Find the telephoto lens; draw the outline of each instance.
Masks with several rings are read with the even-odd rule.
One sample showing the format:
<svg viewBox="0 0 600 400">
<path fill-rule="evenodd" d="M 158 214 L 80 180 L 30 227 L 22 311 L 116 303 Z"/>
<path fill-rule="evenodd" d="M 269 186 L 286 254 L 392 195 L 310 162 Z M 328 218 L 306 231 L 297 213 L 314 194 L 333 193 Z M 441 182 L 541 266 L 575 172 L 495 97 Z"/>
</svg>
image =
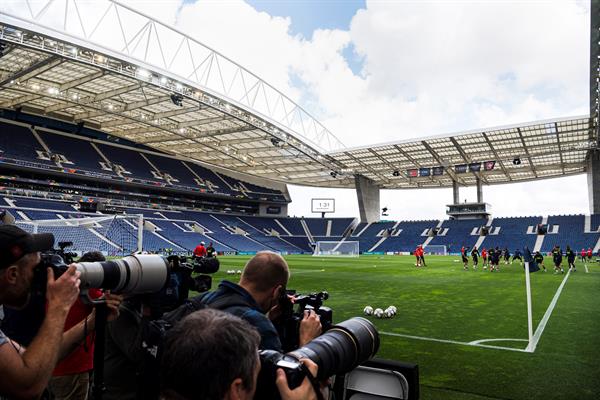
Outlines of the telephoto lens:
<svg viewBox="0 0 600 400">
<path fill-rule="evenodd" d="M 380 344 L 378 332 L 373 324 L 367 319 L 360 317 L 354 317 L 333 326 L 324 334 L 316 338 L 304 346 L 287 354 L 297 359 L 304 358 L 310 359 L 318 365 L 318 378 L 323 379 L 333 375 L 347 373 L 372 357 L 377 353 Z"/>
<path fill-rule="evenodd" d="M 156 292 L 160 290 L 166 285 L 168 278 L 168 264 L 166 259 L 159 255 L 141 255 L 135 255 L 127 256 L 121 259 L 99 262 L 84 262 L 76 264 L 77 270 L 81 272 L 81 289 L 100 288 L 118 293 L 137 294 Z"/>
</svg>

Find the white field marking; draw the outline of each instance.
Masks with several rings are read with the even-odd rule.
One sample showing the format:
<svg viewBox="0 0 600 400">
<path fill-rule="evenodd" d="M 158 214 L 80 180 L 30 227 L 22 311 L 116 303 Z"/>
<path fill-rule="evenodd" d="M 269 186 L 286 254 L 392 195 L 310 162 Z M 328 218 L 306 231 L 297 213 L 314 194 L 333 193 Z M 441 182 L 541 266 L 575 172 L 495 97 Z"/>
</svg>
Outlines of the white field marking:
<svg viewBox="0 0 600 400">
<path fill-rule="evenodd" d="M 584 265 L 586 273 L 589 273 L 588 267 L 586 262 Z"/>
<path fill-rule="evenodd" d="M 379 332 L 379 334 L 391 336 L 401 337 L 418 340 L 430 341 L 442 343 L 446 343 L 460 345 L 476 347 L 488 348 L 492 349 L 512 351 L 521 352 L 529 352 L 525 349 L 522 349 L 491 345 L 479 344 L 475 344 L 467 342 L 463 342 L 451 340 L 431 338 L 418 336 L 401 334 L 389 332 Z"/>
<path fill-rule="evenodd" d="M 483 343 L 487 342 L 498 341 L 519 341 L 528 342 L 528 339 L 523 339 L 503 338 L 499 338 L 497 339 L 483 339 L 470 342 L 468 343 L 474 345 Z"/>
<path fill-rule="evenodd" d="M 554 309 L 562 291 L 570 274 L 570 270 L 568 270 L 566 274 L 556 292 L 542 319 L 539 324 L 533 336 L 532 340 L 527 347 L 526 351 L 533 353 L 535 350 L 548 321 Z"/>
</svg>

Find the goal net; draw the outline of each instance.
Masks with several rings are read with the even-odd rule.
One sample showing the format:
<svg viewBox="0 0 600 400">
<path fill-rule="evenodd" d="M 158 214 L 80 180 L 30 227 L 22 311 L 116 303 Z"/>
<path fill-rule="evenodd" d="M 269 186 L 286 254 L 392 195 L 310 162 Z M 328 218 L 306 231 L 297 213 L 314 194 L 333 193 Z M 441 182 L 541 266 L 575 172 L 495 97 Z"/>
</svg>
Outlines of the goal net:
<svg viewBox="0 0 600 400">
<path fill-rule="evenodd" d="M 349 257 L 359 257 L 359 241 L 317 241 L 313 255 L 314 256 L 326 256 Z"/>
<path fill-rule="evenodd" d="M 426 254 L 437 255 L 447 255 L 447 249 L 445 245 L 427 245 L 424 249 L 424 250 Z"/>
<path fill-rule="evenodd" d="M 87 251 L 100 251 L 107 256 L 121 256 L 130 254 L 142 250 L 143 228 L 142 215 L 111 215 L 109 216 L 87 217 L 79 218 L 20 221 L 15 221 L 16 225 L 31 233 L 52 233 L 56 239 L 54 245 L 57 249 L 61 243 L 69 242 L 73 244 L 65 247 L 65 251 L 76 253 L 80 256 Z"/>
</svg>

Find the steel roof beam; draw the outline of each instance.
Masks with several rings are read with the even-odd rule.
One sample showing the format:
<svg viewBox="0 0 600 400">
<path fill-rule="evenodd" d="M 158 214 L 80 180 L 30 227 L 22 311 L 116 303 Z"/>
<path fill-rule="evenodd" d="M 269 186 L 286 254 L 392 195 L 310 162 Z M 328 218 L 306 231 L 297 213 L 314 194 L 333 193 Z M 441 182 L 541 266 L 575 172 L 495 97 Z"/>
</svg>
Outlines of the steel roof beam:
<svg viewBox="0 0 600 400">
<path fill-rule="evenodd" d="M 8 84 L 12 81 L 17 81 L 22 82 L 32 78 L 62 63 L 65 60 L 56 56 L 51 56 L 47 58 L 37 62 L 18 71 L 9 76 L 0 83 L 0 87 L 4 87 L 7 83 Z"/>
<path fill-rule="evenodd" d="M 434 159 L 438 162 L 440 166 L 443 166 L 446 171 L 453 181 L 455 181 L 464 184 L 464 180 L 458 177 L 454 171 L 444 165 L 446 163 L 437 153 L 426 141 L 422 141 L 423 146 L 427 149 Z M 433 181 L 433 177 L 429 180 Z"/>
<path fill-rule="evenodd" d="M 561 145 L 560 137 L 557 124 L 556 125 L 556 121 L 553 126 L 554 126 L 556 134 L 557 144 L 558 144 L 559 152 L 562 168 L 563 175 L 565 172 L 565 170 L 563 157 Z"/>
<path fill-rule="evenodd" d="M 536 178 L 538 177 L 536 170 L 535 172 L 535 167 L 530 154 L 524 140 L 523 135 L 520 128 L 518 126 L 517 131 L 522 145 L 530 166 L 533 168 L 533 172 Z M 561 158 L 562 160 L 562 156 L 561 154 Z M 563 172 L 564 174 L 564 170 L 563 168 Z"/>
<path fill-rule="evenodd" d="M 509 181 L 512 181 L 512 179 L 502 160 L 500 158 L 490 140 L 485 132 L 481 132 L 484 138 L 491 150 L 495 157 L 497 162 L 499 163 L 502 170 L 506 177 Z"/>
</svg>

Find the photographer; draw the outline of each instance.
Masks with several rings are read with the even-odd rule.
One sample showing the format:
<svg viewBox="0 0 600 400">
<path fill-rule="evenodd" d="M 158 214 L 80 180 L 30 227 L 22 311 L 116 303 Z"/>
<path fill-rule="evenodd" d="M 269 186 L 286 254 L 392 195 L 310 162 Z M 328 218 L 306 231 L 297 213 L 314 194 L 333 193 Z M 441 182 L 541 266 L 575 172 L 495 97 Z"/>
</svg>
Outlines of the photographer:
<svg viewBox="0 0 600 400">
<path fill-rule="evenodd" d="M 94 332 L 89 332 L 87 338 L 75 350 L 62 360 L 58 364 L 54 370 L 53 375 L 49 386 L 54 396 L 55 400 L 76 400 L 80 399 L 85 400 L 88 394 L 90 373 L 93 368 L 94 340 L 93 342 Z M 92 313 L 93 306 L 84 302 L 81 298 L 78 298 L 71 308 L 67 317 L 65 325 L 65 331 L 69 329 Z M 99 251 L 84 253 L 77 262 L 87 262 L 106 261 L 104 255 Z M 91 299 L 96 299 L 102 296 L 102 291 L 98 289 L 89 289 L 88 294 Z"/>
<path fill-rule="evenodd" d="M 204 296 L 203 302 L 209 306 L 231 313 L 245 320 L 257 329 L 261 337 L 260 349 L 282 351 L 281 341 L 272 321 L 278 317 L 281 311 L 279 303 L 281 298 L 286 295 L 286 288 L 289 277 L 289 268 L 284 258 L 274 252 L 264 251 L 258 253 L 247 262 L 238 285 L 228 281 L 222 281 L 217 290 Z M 309 342 L 320 334 L 322 327 L 317 314 L 313 310 L 305 313 L 304 317 L 300 324 L 299 339 L 299 345 L 302 346 Z M 225 303 L 226 307 L 218 306 Z"/>
<path fill-rule="evenodd" d="M 260 338 L 256 330 L 245 321 L 230 314 L 212 309 L 206 309 L 192 313 L 175 326 L 168 334 L 161 369 L 163 373 L 161 377 L 162 398 L 169 400 L 202 399 L 252 399 L 256 389 L 260 363 L 257 352 Z M 286 377 L 282 370 L 278 370 L 276 384 L 283 400 L 317 399 L 316 394 L 308 379 L 304 379 L 301 385 L 293 390 L 289 389 Z M 314 377 L 317 372 L 317 366 L 311 360 L 302 360 Z"/>
<path fill-rule="evenodd" d="M 67 354 L 80 342 L 84 339 L 84 320 L 63 334 L 63 328 L 69 310 L 79 293 L 79 273 L 74 266 L 70 266 L 62 276 L 55 280 L 51 268 L 47 269 L 47 289 L 46 293 L 47 305 L 46 315 L 38 333 L 26 349 L 9 339 L 0 330 L 0 395 L 18 398 L 35 398 L 41 395 L 59 358 Z M 10 307 L 21 308 L 27 304 L 30 295 L 34 269 L 40 263 L 40 251 L 52 249 L 54 238 L 52 234 L 42 234 L 32 235 L 15 226 L 3 224 L 0 228 L 0 304 Z M 93 324 L 92 318 L 88 318 L 88 326 Z"/>
</svg>

